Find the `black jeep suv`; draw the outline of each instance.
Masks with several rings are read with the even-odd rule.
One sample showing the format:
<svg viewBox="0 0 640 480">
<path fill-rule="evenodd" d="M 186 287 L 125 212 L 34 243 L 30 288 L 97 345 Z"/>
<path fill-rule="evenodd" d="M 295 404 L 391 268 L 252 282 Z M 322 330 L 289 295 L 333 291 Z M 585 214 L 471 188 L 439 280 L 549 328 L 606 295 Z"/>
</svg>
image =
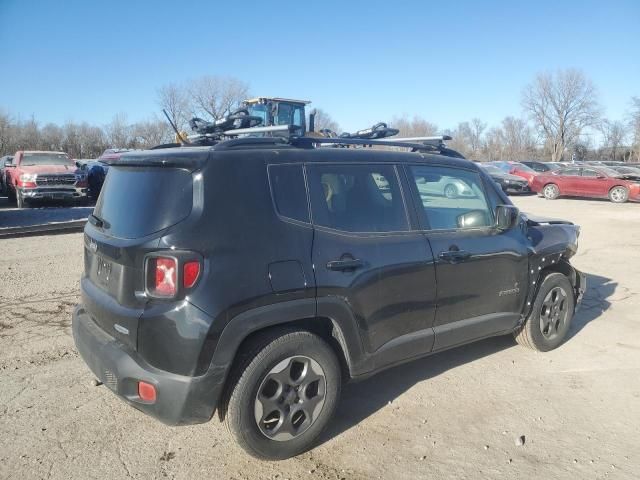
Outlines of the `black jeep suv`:
<svg viewBox="0 0 640 480">
<path fill-rule="evenodd" d="M 98 379 L 132 406 L 172 426 L 207 422 L 216 410 L 242 447 L 254 456 L 271 459 L 289 458 L 311 447 L 334 413 L 343 380 L 362 378 L 400 363 L 490 336 L 513 333 L 518 342 L 543 352 L 561 345 L 585 286 L 585 277 L 568 263 L 577 248 L 578 227 L 566 222 L 547 222 L 522 216 L 492 179 L 472 162 L 439 155 L 359 148 L 322 148 L 285 139 L 249 138 L 224 141 L 212 147 L 183 147 L 126 153 L 112 166 L 84 236 L 85 271 L 81 279 L 82 302 L 73 313 L 73 334 L 78 351 Z M 442 183 L 462 184 L 464 193 L 450 198 L 442 193 Z"/>
</svg>

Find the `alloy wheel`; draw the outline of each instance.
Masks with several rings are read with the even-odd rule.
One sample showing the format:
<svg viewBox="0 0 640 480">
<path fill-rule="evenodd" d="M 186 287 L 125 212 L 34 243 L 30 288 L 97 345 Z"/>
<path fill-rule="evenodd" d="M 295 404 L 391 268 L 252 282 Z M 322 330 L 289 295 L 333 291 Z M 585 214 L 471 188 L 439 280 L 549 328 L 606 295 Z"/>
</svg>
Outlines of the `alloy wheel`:
<svg viewBox="0 0 640 480">
<path fill-rule="evenodd" d="M 257 392 L 254 404 L 254 410 L 255 420 L 261 432 L 270 439 L 278 441 L 285 441 L 299 436 L 311 426 L 318 417 L 325 402 L 326 386 L 325 374 L 321 366 L 314 360 L 305 356 L 292 356 L 280 362 L 270 370 L 263 380 Z"/>
<path fill-rule="evenodd" d="M 619 187 L 617 187 L 612 190 L 611 191 L 610 196 L 611 194 L 611 200 L 617 203 L 624 202 L 626 199 L 626 192 L 623 188 Z"/>
<path fill-rule="evenodd" d="M 543 191 L 545 198 L 550 199 L 554 199 L 558 197 L 559 191 L 557 186 L 552 184 L 551 184 L 544 187 L 544 191 Z"/>
<path fill-rule="evenodd" d="M 562 287 L 555 287 L 548 292 L 542 304 L 540 314 L 540 328 L 541 332 L 546 338 L 551 340 L 558 336 L 567 320 L 568 312 L 568 307 L 567 294 Z"/>
</svg>

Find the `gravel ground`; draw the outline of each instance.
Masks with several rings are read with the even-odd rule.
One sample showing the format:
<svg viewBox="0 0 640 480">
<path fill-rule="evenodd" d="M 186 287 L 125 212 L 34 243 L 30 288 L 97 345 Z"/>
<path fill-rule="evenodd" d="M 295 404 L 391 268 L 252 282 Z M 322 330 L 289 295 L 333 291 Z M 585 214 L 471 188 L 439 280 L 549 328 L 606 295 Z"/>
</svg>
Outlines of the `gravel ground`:
<svg viewBox="0 0 640 480">
<path fill-rule="evenodd" d="M 534 197 L 515 197 L 515 202 L 527 212 L 573 220 L 582 225 L 581 246 L 573 263 L 588 274 L 589 287 L 584 303 L 576 316 L 566 345 L 542 355 L 517 346 L 510 337 L 494 338 L 407 364 L 346 388 L 337 415 L 319 447 L 294 459 L 272 463 L 253 460 L 234 445 L 218 421 L 193 427 L 169 428 L 129 407 L 103 387 L 91 387 L 92 376 L 75 351 L 70 332 L 70 314 L 78 298 L 79 277 L 82 267 L 82 234 L 0 240 L 0 478 L 31 479 L 146 478 L 291 479 L 540 478 L 595 479 L 640 477 L 640 344 L 638 310 L 640 286 L 640 205 L 574 200 L 547 201 Z M 524 436 L 524 445 L 517 445 L 519 436 Z"/>
</svg>

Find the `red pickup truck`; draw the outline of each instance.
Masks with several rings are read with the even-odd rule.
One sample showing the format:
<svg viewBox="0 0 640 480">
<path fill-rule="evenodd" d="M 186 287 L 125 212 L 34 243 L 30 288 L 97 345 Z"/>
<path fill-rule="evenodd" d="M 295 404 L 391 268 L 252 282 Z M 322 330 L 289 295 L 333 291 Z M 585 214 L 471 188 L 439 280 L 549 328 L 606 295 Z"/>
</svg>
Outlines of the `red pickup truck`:
<svg viewBox="0 0 640 480">
<path fill-rule="evenodd" d="M 17 151 L 11 163 L 7 164 L 5 168 L 7 193 L 10 200 L 16 201 L 18 208 L 27 207 L 29 201 L 39 199 L 68 200 L 83 202 L 88 199 L 88 186 L 87 173 L 79 169 L 73 160 L 65 152 L 33 151 Z"/>
</svg>

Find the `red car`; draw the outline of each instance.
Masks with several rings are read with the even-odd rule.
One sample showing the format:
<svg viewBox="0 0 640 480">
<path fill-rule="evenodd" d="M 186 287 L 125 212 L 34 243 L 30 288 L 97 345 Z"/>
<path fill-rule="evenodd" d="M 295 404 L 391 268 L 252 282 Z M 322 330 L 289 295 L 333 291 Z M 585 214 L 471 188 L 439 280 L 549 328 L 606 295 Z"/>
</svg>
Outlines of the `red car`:
<svg viewBox="0 0 640 480">
<path fill-rule="evenodd" d="M 538 172 L 520 162 L 502 161 L 491 162 L 491 164 L 496 166 L 504 172 L 509 174 L 518 176 L 522 178 L 526 179 L 531 188 L 533 180 L 538 174 Z"/>
<path fill-rule="evenodd" d="M 66 153 L 60 152 L 38 151 L 18 151 L 14 156 L 12 162 L 5 167 L 7 193 L 10 200 L 15 201 L 19 209 L 25 207 L 31 200 L 48 199 L 82 201 L 86 201 L 88 191 L 87 174 L 79 169 L 75 163 Z"/>
<path fill-rule="evenodd" d="M 548 199 L 555 199 L 561 196 L 569 196 L 593 198 L 607 198 L 616 203 L 623 203 L 628 200 L 635 201 L 640 201 L 640 176 L 634 175 L 624 175 L 608 167 L 584 166 L 569 166 L 546 174 L 541 174 L 535 177 L 531 186 L 533 191 Z"/>
</svg>

